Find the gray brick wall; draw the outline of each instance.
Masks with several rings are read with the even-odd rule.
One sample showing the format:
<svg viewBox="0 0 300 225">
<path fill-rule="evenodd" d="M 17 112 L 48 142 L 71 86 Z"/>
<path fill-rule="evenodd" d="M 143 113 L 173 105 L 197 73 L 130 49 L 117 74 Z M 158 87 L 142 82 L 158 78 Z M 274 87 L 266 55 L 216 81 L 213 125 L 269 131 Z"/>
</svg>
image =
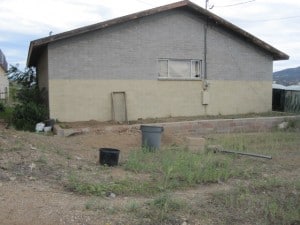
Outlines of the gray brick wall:
<svg viewBox="0 0 300 225">
<path fill-rule="evenodd" d="M 77 79 L 137 79 L 152 80 L 157 79 L 157 58 L 162 58 L 203 59 L 203 28 L 198 18 L 181 10 L 177 11 L 158 14 L 157 16 L 143 18 L 130 22 L 87 34 L 49 44 L 49 71 L 50 79 L 68 79 L 72 78 Z"/>
<path fill-rule="evenodd" d="M 173 10 L 121 24 L 98 31 L 55 42 L 49 44 L 49 79 L 132 79 L 157 80 L 157 58 L 204 59 L 204 36 L 203 21 L 195 15 L 181 9 L 179 10 Z M 208 79 L 237 80 L 271 80 L 272 72 L 272 58 L 242 40 L 240 40 L 219 28 L 210 27 L 208 34 Z"/>
<path fill-rule="evenodd" d="M 215 80 L 257 80 L 272 81 L 273 60 L 271 56 L 266 54 L 255 46 L 248 43 L 217 27 L 209 27 L 208 31 L 207 52 L 207 58 L 208 66 L 207 64 L 208 79 Z"/>
</svg>

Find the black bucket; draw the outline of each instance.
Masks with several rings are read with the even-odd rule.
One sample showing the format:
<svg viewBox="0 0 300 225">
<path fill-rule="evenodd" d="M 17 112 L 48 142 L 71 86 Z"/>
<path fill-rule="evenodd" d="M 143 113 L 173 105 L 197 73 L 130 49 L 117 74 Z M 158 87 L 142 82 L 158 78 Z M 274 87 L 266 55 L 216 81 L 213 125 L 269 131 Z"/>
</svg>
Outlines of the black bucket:
<svg viewBox="0 0 300 225">
<path fill-rule="evenodd" d="M 100 157 L 99 161 L 101 165 L 113 166 L 117 166 L 118 164 L 120 150 L 111 148 L 100 148 L 99 151 L 99 157 Z"/>
</svg>

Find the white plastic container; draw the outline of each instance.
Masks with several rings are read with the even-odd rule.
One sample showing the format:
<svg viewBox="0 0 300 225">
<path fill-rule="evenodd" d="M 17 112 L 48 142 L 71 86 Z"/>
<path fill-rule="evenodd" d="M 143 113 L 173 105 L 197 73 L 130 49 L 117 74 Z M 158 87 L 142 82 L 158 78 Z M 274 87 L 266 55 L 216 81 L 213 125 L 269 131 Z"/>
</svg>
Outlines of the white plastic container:
<svg viewBox="0 0 300 225">
<path fill-rule="evenodd" d="M 41 122 L 42 123 L 37 123 L 36 126 L 35 130 L 36 128 L 36 132 L 43 132 L 45 127 L 45 124 Z"/>
<path fill-rule="evenodd" d="M 52 128 L 51 126 L 45 126 L 44 128 L 44 132 L 51 132 Z"/>
</svg>

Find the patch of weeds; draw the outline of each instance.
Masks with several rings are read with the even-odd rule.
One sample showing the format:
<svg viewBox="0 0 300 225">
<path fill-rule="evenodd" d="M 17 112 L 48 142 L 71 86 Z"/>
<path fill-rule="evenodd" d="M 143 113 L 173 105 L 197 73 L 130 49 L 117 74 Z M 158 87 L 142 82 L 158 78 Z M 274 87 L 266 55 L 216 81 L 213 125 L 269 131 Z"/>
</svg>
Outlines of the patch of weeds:
<svg viewBox="0 0 300 225">
<path fill-rule="evenodd" d="M 292 224 L 293 221 L 300 221 L 300 216 L 299 212 L 300 208 L 300 198 L 299 189 L 294 183 L 273 179 L 269 179 L 267 180 L 255 182 L 247 186 L 240 186 L 236 188 L 228 193 L 222 193 L 214 194 L 213 198 L 209 205 L 207 205 L 209 213 L 213 215 L 219 211 L 223 213 L 222 220 L 224 224 L 241 224 L 245 223 L 254 224 L 266 224 L 270 225 L 277 224 Z"/>
<path fill-rule="evenodd" d="M 88 200 L 90 201 L 86 202 L 85 207 L 85 209 L 90 210 L 94 209 L 94 204 L 95 204 L 94 200 L 92 201 L 93 200 Z"/>
<path fill-rule="evenodd" d="M 73 159 L 72 158 L 72 156 L 68 153 L 60 149 L 57 149 L 56 152 L 57 154 L 64 157 L 69 160 Z"/>
<path fill-rule="evenodd" d="M 105 209 L 105 205 L 101 204 L 101 203 L 98 198 L 93 198 L 86 202 L 85 207 L 85 209 L 90 210 L 103 210 Z"/>
<path fill-rule="evenodd" d="M 145 213 L 144 217 L 147 218 L 151 219 L 152 222 L 157 222 L 157 224 L 161 224 L 161 222 L 167 222 L 173 220 L 177 213 L 184 210 L 186 207 L 186 203 L 180 200 L 172 198 L 170 194 L 165 192 L 161 194 L 153 200 L 149 201 L 147 204 L 148 206 L 147 211 L 143 212 Z"/>
<path fill-rule="evenodd" d="M 207 145 L 221 145 L 225 150 L 229 150 L 245 152 L 261 154 L 267 155 L 276 156 L 280 155 L 284 150 L 294 149 L 298 147 L 300 143 L 299 140 L 299 133 L 295 132 L 282 132 L 275 131 L 277 132 L 247 133 L 225 134 L 210 135 L 207 139 Z M 241 158 L 250 158 L 245 156 L 244 156 Z"/>
<path fill-rule="evenodd" d="M 35 162 L 37 163 L 46 165 L 48 162 L 48 158 L 44 155 L 40 156 Z"/>
<path fill-rule="evenodd" d="M 22 147 L 18 146 L 13 146 L 9 148 L 4 151 L 13 152 L 18 152 L 23 151 Z"/>
<path fill-rule="evenodd" d="M 158 159 L 159 159 L 158 155 L 154 153 L 156 153 L 156 152 L 148 150 L 147 148 L 143 148 L 133 151 L 131 151 L 127 161 L 125 165 L 125 169 L 132 171 L 136 173 L 141 172 L 148 172 L 150 173 L 156 170 L 156 169 L 159 165 Z"/>
<path fill-rule="evenodd" d="M 220 181 L 220 180 L 225 181 L 232 176 L 231 164 L 232 160 L 229 156 L 209 154 L 195 154 L 180 148 L 170 148 L 152 152 L 139 150 L 131 152 L 125 165 L 125 169 L 138 173 L 139 172 L 144 172 L 149 173 L 156 177 L 158 184 L 162 190 L 193 186 L 200 183 L 212 183 Z"/>
<path fill-rule="evenodd" d="M 137 213 L 140 208 L 141 208 L 140 204 L 135 201 L 130 201 L 126 206 L 126 208 L 125 206 L 127 212 L 133 213 Z"/>
<path fill-rule="evenodd" d="M 100 211 L 98 210 L 104 211 L 110 214 L 114 214 L 118 212 L 120 209 L 106 202 L 102 202 L 98 200 L 100 199 L 95 198 L 90 200 L 85 204 L 85 209 L 87 210 Z"/>
<path fill-rule="evenodd" d="M 284 130 L 289 131 L 296 131 L 300 129 L 300 119 L 296 118 L 298 119 L 289 119 L 285 121 L 288 123 L 286 129 Z"/>
<path fill-rule="evenodd" d="M 69 176 L 68 182 L 66 186 L 68 190 L 72 191 L 76 193 L 88 195 L 104 196 L 108 193 L 114 193 L 118 195 L 133 195 L 140 194 L 151 195 L 158 192 L 158 188 L 153 183 L 147 182 L 136 182 L 138 181 L 128 179 L 111 181 L 112 182 L 93 183 L 80 180 L 78 176 L 74 175 Z"/>
</svg>

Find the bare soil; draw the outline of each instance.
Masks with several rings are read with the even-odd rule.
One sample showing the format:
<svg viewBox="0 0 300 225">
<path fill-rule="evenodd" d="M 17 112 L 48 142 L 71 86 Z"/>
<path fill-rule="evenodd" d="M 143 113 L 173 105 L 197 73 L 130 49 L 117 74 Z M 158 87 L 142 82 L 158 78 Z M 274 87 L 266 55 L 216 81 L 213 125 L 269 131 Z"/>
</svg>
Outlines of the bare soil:
<svg viewBox="0 0 300 225">
<path fill-rule="evenodd" d="M 66 189 L 66 179 L 72 170 L 89 171 L 97 180 L 99 163 L 99 148 L 107 147 L 121 149 L 120 164 L 124 163 L 130 151 L 139 148 L 141 144 L 141 135 L 139 131 L 124 132 L 120 131 L 100 133 L 95 132 L 69 137 L 65 137 L 16 131 L 12 129 L 5 129 L 5 124 L 0 124 L 0 220 L 3 225 L 48 225 L 58 224 L 91 225 L 102 224 L 106 225 L 121 224 L 151 224 L 148 218 L 139 221 L 128 212 L 129 203 L 134 202 L 144 203 L 153 197 L 141 196 L 123 196 L 105 197 L 85 196 L 72 193 Z M 200 185 L 192 189 L 176 191 L 173 195 L 191 202 L 203 202 L 208 201 L 212 193 L 228 190 L 234 185 L 234 181 L 226 184 L 222 183 L 205 185 Z M 211 224 L 209 218 L 198 218 L 195 214 L 182 212 L 172 224 Z M 118 167 L 107 169 L 107 178 L 111 177 L 134 176 L 138 179 L 145 179 L 142 175 L 132 174 Z M 162 140 L 163 145 L 170 145 L 174 143 L 182 143 L 182 140 L 165 135 Z M 299 170 L 297 171 L 283 171 L 281 176 L 289 176 L 299 178 Z M 294 164 L 299 164 L 296 158 L 287 155 L 286 161 L 290 161 Z"/>
<path fill-rule="evenodd" d="M 7 225 L 12 224 L 33 225 L 72 224 L 76 225 L 111 224 L 130 224 L 131 219 L 125 213 L 111 213 L 110 211 L 119 211 L 127 205 L 130 200 L 145 202 L 147 199 L 143 197 L 131 197 L 117 196 L 114 198 L 96 198 L 92 196 L 80 196 L 66 190 L 65 185 L 65 181 L 67 174 L 72 170 L 87 170 L 94 174 L 99 166 L 99 148 L 107 147 L 121 149 L 119 163 L 122 164 L 126 158 L 130 150 L 140 147 L 141 143 L 141 136 L 139 131 L 126 132 L 120 131 L 102 133 L 93 132 L 88 134 L 69 137 L 61 137 L 57 136 L 16 131 L 12 129 L 6 129 L 3 123 L 0 126 L 0 216 L 1 224 Z M 117 167 L 108 169 L 107 176 L 120 177 L 128 175 L 123 169 Z M 86 210 L 86 204 L 95 201 L 99 201 L 103 210 Z M 171 143 L 170 138 L 164 136 L 163 141 L 166 145 Z"/>
</svg>

